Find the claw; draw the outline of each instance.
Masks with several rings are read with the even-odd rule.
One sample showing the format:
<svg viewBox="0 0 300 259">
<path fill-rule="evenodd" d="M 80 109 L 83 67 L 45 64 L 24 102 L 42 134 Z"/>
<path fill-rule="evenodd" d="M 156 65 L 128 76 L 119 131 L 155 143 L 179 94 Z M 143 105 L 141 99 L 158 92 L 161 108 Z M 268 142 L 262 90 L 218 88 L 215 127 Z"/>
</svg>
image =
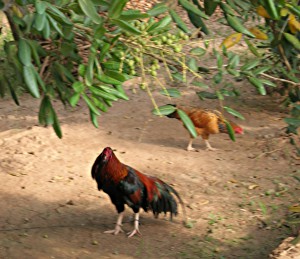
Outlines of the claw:
<svg viewBox="0 0 300 259">
<path fill-rule="evenodd" d="M 134 230 L 128 233 L 127 232 L 128 238 L 132 237 L 137 234 L 140 235 L 142 235 L 139 230 L 139 213 L 135 213 L 134 226 Z"/>
<path fill-rule="evenodd" d="M 106 234 L 112 234 L 116 235 L 120 232 L 124 232 L 121 227 L 122 225 L 122 223 L 124 212 L 123 212 L 119 213 L 119 214 L 116 225 L 114 230 L 110 230 L 103 232 Z"/>
<path fill-rule="evenodd" d="M 198 150 L 192 147 L 189 147 L 188 145 L 187 150 L 187 151 L 200 152 Z"/>
<path fill-rule="evenodd" d="M 137 234 L 141 236 L 142 235 L 139 230 L 140 229 L 135 229 L 132 231 L 127 233 L 128 237 L 128 238 L 132 237 Z"/>
<path fill-rule="evenodd" d="M 217 151 L 219 149 L 211 147 L 207 147 L 206 150 L 211 151 Z"/>
<path fill-rule="evenodd" d="M 204 140 L 206 145 L 206 150 L 210 151 L 214 151 L 218 150 L 218 149 L 211 147 L 210 142 L 209 144 L 208 140 Z"/>
<path fill-rule="evenodd" d="M 121 226 L 117 225 L 116 226 L 114 230 L 110 230 L 103 232 L 106 234 L 112 234 L 116 235 L 121 232 L 124 233 L 123 228 L 122 230 Z"/>
</svg>

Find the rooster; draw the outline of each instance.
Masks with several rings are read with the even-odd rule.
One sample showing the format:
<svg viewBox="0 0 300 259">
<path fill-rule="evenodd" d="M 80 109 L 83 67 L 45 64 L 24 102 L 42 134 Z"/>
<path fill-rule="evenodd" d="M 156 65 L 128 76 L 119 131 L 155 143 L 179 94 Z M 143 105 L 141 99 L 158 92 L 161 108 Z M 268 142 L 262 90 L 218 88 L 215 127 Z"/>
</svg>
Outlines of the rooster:
<svg viewBox="0 0 300 259">
<path fill-rule="evenodd" d="M 214 110 L 205 109 L 188 107 L 189 106 L 179 106 L 171 104 L 173 106 L 185 112 L 194 124 L 198 136 L 200 135 L 205 142 L 207 150 L 217 150 L 211 146 L 208 140 L 210 134 L 224 133 L 228 133 L 224 117 L 220 111 Z M 243 134 L 243 129 L 232 121 L 228 121 L 236 134 Z M 193 138 L 194 137 L 190 136 L 190 140 L 187 147 L 187 151 L 198 151 L 192 147 Z M 176 110 L 172 113 L 166 116 L 170 118 L 175 118 L 181 120 Z"/>
<path fill-rule="evenodd" d="M 137 234 L 141 235 L 139 228 L 139 211 L 141 207 L 145 212 L 151 209 L 156 219 L 159 213 L 163 212 L 165 213 L 170 212 L 171 220 L 173 214 L 177 216 L 177 203 L 173 195 L 175 195 L 183 206 L 183 203 L 177 191 L 161 180 L 155 177 L 145 175 L 136 170 L 135 169 L 120 162 L 110 147 L 106 147 L 95 161 L 92 167 L 92 178 L 97 182 L 98 190 L 102 190 L 108 194 L 119 215 L 114 230 L 105 231 L 104 233 L 118 234 L 120 232 L 124 232 L 121 227 L 126 203 L 135 213 L 134 226 L 133 231 L 127 233 L 129 238 Z"/>
</svg>

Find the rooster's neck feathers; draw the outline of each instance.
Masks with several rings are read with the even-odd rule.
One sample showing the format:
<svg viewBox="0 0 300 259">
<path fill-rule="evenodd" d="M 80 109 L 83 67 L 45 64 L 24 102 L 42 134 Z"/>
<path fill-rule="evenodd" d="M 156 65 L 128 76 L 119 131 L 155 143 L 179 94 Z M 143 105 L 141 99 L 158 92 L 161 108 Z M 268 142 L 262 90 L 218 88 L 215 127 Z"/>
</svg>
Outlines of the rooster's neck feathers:
<svg viewBox="0 0 300 259">
<path fill-rule="evenodd" d="M 127 168 L 124 164 L 121 163 L 115 155 L 113 152 L 110 158 L 103 168 L 112 180 L 116 183 L 120 181 L 126 177 L 128 173 Z"/>
</svg>

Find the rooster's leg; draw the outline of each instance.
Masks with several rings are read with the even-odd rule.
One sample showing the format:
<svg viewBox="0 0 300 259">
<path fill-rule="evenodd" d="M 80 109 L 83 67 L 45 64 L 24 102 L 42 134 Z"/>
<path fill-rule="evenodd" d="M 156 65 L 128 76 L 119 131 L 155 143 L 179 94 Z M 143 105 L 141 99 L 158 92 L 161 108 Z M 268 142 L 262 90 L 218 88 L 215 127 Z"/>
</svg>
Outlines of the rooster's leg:
<svg viewBox="0 0 300 259">
<path fill-rule="evenodd" d="M 120 232 L 124 232 L 121 227 L 122 226 L 122 222 L 124 214 L 124 212 L 123 212 L 119 213 L 119 214 L 116 225 L 114 230 L 110 230 L 103 232 L 106 234 L 112 234 L 116 235 Z"/>
<path fill-rule="evenodd" d="M 128 233 L 127 233 L 129 238 L 135 235 L 136 234 L 142 235 L 141 234 L 139 230 L 139 213 L 135 213 L 134 229 L 134 230 Z"/>
<path fill-rule="evenodd" d="M 198 151 L 196 149 L 192 147 L 193 138 L 190 138 L 187 148 L 187 151 Z"/>
<path fill-rule="evenodd" d="M 211 147 L 211 146 L 208 140 L 204 140 L 206 145 L 206 150 L 213 151 L 218 150 L 215 148 Z"/>
</svg>

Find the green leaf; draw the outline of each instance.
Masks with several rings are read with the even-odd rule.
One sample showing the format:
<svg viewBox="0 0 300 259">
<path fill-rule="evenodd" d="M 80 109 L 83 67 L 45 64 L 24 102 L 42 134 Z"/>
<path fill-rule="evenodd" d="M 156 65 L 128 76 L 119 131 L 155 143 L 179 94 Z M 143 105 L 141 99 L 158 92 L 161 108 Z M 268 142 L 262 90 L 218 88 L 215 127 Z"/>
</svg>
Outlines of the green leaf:
<svg viewBox="0 0 300 259">
<path fill-rule="evenodd" d="M 168 9 L 168 8 L 165 4 L 161 3 L 156 5 L 151 9 L 146 12 L 151 16 L 157 16 L 161 14 L 166 12 Z"/>
<path fill-rule="evenodd" d="M 216 9 L 219 4 L 220 1 L 208 0 L 204 0 L 204 5 L 205 13 L 210 16 L 214 13 Z"/>
<path fill-rule="evenodd" d="M 61 29 L 61 25 L 48 14 L 47 13 L 47 17 L 50 23 L 55 30 L 62 36 L 64 36 L 64 35 Z"/>
<path fill-rule="evenodd" d="M 184 125 L 188 130 L 190 132 L 191 136 L 195 138 L 197 137 L 197 133 L 195 127 L 193 123 L 186 113 L 183 111 L 179 109 L 177 109 L 177 112 L 180 118 Z"/>
<path fill-rule="evenodd" d="M 172 76 L 173 78 L 179 81 L 184 82 L 185 82 L 181 73 L 173 73 Z"/>
<path fill-rule="evenodd" d="M 220 70 L 223 66 L 223 59 L 221 55 L 220 56 L 219 52 L 216 52 L 215 55 L 217 59 L 217 65 Z"/>
<path fill-rule="evenodd" d="M 195 58 L 191 58 L 190 60 L 189 58 L 188 64 L 187 64 L 190 69 L 195 72 L 199 71 L 198 70 L 197 60 Z"/>
<path fill-rule="evenodd" d="M 110 48 L 112 46 L 108 43 L 104 42 L 102 47 L 101 50 L 99 57 L 99 62 L 102 62 L 104 60 L 105 56 Z"/>
<path fill-rule="evenodd" d="M 177 98 L 181 96 L 181 94 L 179 90 L 172 88 L 168 88 L 170 89 L 164 89 L 158 92 L 163 95 L 172 97 Z"/>
<path fill-rule="evenodd" d="M 147 29 L 147 32 L 157 32 L 161 30 L 166 28 L 172 21 L 172 20 L 171 16 L 166 16 L 159 21 L 160 22 L 154 23 Z"/>
<path fill-rule="evenodd" d="M 293 35 L 289 33 L 284 33 L 285 38 L 297 49 L 300 50 L 300 41 Z"/>
<path fill-rule="evenodd" d="M 240 76 L 240 72 L 236 70 L 229 68 L 227 68 L 228 73 L 236 77 Z"/>
<path fill-rule="evenodd" d="M 219 91 L 217 89 L 216 94 L 218 99 L 220 100 L 224 100 L 224 98 L 223 94 Z"/>
<path fill-rule="evenodd" d="M 15 104 L 19 106 L 20 105 L 17 94 L 16 93 L 13 86 L 12 85 L 6 75 L 4 75 L 3 80 L 1 83 L 5 83 L 3 84 L 8 88 L 13 99 L 15 103 Z"/>
<path fill-rule="evenodd" d="M 5 95 L 6 91 L 9 87 L 8 86 L 8 82 L 4 82 L 7 80 L 5 80 L 3 75 L 1 73 L 0 76 L 0 96 L 3 98 Z"/>
<path fill-rule="evenodd" d="M 93 2 L 90 0 L 78 0 L 78 2 L 81 8 L 85 15 L 91 19 L 94 23 L 98 24 L 102 23 L 102 19 L 99 14 L 98 14 Z M 118 0 L 114 0 L 111 2 L 115 2 Z"/>
<path fill-rule="evenodd" d="M 258 91 L 261 95 L 266 95 L 266 90 L 262 82 L 260 82 L 262 81 L 254 77 L 249 77 L 248 79 L 250 83 L 256 87 Z"/>
<path fill-rule="evenodd" d="M 239 65 L 240 59 L 239 55 L 233 55 L 230 59 L 229 57 L 228 68 L 229 68 L 233 69 L 237 67 Z"/>
<path fill-rule="evenodd" d="M 212 93 L 204 91 L 198 91 L 200 92 L 196 92 L 196 93 L 201 100 L 210 99 L 216 99 L 218 98 L 216 94 L 214 93 Z"/>
<path fill-rule="evenodd" d="M 300 127 L 300 119 L 298 118 L 284 118 L 284 121 L 288 124 L 293 126 L 297 128 Z"/>
<path fill-rule="evenodd" d="M 105 101 L 99 100 L 97 96 L 95 96 L 91 99 L 93 99 L 93 101 L 97 107 L 98 108 L 102 111 L 105 112 L 107 112 L 107 107 L 105 103 L 103 102 Z"/>
<path fill-rule="evenodd" d="M 273 87 L 277 87 L 277 85 L 271 81 L 265 79 L 261 79 L 260 77 L 260 81 L 265 85 L 267 85 Z"/>
<path fill-rule="evenodd" d="M 196 5 L 192 3 L 187 0 L 179 0 L 180 5 L 182 5 L 182 7 L 188 11 L 190 11 L 197 15 L 198 15 L 203 18 L 205 19 L 209 19 L 209 17 L 199 9 Z"/>
<path fill-rule="evenodd" d="M 102 62 L 103 67 L 110 70 L 116 70 L 118 71 L 120 67 L 120 62 L 114 61 L 108 61 L 103 63 Z"/>
<path fill-rule="evenodd" d="M 176 23 L 177 27 L 186 33 L 189 33 L 190 31 L 185 23 L 181 18 L 174 10 L 170 9 L 169 12 L 174 22 Z"/>
<path fill-rule="evenodd" d="M 101 24 L 97 26 L 96 27 L 94 30 L 94 38 L 97 39 L 101 39 L 104 35 L 106 31 L 106 30 L 103 24 Z"/>
<path fill-rule="evenodd" d="M 244 38 L 245 41 L 248 46 L 249 49 L 252 53 L 253 54 L 258 57 L 262 56 L 261 55 L 257 50 L 257 49 L 248 39 Z"/>
<path fill-rule="evenodd" d="M 39 68 L 41 66 L 40 59 L 38 52 L 39 48 L 40 47 L 36 41 L 34 41 L 28 40 L 27 42 L 30 46 L 32 53 L 32 54 L 34 61 Z"/>
<path fill-rule="evenodd" d="M 112 101 L 117 101 L 118 99 L 115 95 L 107 92 L 102 89 L 104 87 L 98 88 L 100 87 L 90 86 L 89 88 L 93 94 L 102 98 L 105 100 Z"/>
<path fill-rule="evenodd" d="M 115 79 L 104 74 L 100 74 L 102 75 L 97 75 L 97 79 L 102 82 L 105 83 L 109 84 L 116 85 L 122 84 L 123 83 Z"/>
<path fill-rule="evenodd" d="M 129 0 L 111 0 L 110 3 L 109 9 L 108 10 L 108 14 L 109 18 L 114 19 L 119 18 L 120 15 L 125 6 L 128 1 Z"/>
<path fill-rule="evenodd" d="M 48 20 L 46 18 L 45 24 L 42 31 L 43 36 L 45 39 L 49 39 L 51 31 L 50 28 L 50 24 Z"/>
<path fill-rule="evenodd" d="M 280 16 L 278 11 L 277 9 L 277 5 L 274 0 L 265 0 L 264 2 L 264 6 L 267 12 L 271 17 L 271 18 L 275 20 L 279 20 Z"/>
<path fill-rule="evenodd" d="M 236 4 L 235 4 L 233 0 L 226 0 L 226 3 L 234 10 L 239 13 L 240 11 Z"/>
<path fill-rule="evenodd" d="M 194 81 L 191 83 L 196 86 L 201 87 L 206 89 L 210 87 L 206 84 L 202 82 Z"/>
<path fill-rule="evenodd" d="M 54 118 L 53 109 L 50 100 L 49 96 L 44 96 L 44 97 L 41 102 L 38 116 L 39 120 L 39 123 L 45 125 L 52 125 L 54 122 Z"/>
<path fill-rule="evenodd" d="M 126 10 L 121 13 L 120 20 L 127 21 L 129 21 L 143 19 L 149 18 L 149 14 L 145 13 L 141 13 L 139 10 Z"/>
<path fill-rule="evenodd" d="M 85 101 L 87 104 L 90 110 L 91 108 L 92 112 L 96 114 L 96 115 L 100 115 L 99 111 L 98 110 L 88 97 L 84 92 L 82 95 L 82 96 Z"/>
<path fill-rule="evenodd" d="M 253 60 L 245 64 L 241 67 L 241 70 L 244 71 L 249 70 L 257 66 L 260 62 L 260 60 Z"/>
<path fill-rule="evenodd" d="M 72 86 L 72 87 L 76 93 L 82 93 L 85 87 L 83 83 L 84 82 L 78 81 L 77 81 L 73 83 Z"/>
<path fill-rule="evenodd" d="M 55 110 L 53 108 L 52 106 L 52 108 L 54 117 L 54 122 L 52 126 L 56 134 L 59 138 L 62 138 L 62 133 L 59 121 L 56 114 Z"/>
<path fill-rule="evenodd" d="M 225 119 L 225 123 L 230 139 L 233 141 L 235 141 L 235 134 L 233 129 L 230 123 L 226 120 Z"/>
<path fill-rule="evenodd" d="M 198 69 L 199 72 L 208 73 L 210 73 L 210 69 L 207 67 L 199 66 Z"/>
<path fill-rule="evenodd" d="M 92 53 L 89 55 L 87 68 L 85 74 L 85 82 L 87 86 L 91 86 L 93 82 L 94 72 L 94 66 L 96 55 L 93 53 Z"/>
<path fill-rule="evenodd" d="M 222 81 L 223 77 L 223 73 L 221 72 L 219 72 L 213 76 L 213 80 L 215 84 L 218 84 Z"/>
<path fill-rule="evenodd" d="M 176 111 L 176 108 L 174 106 L 170 105 L 165 105 L 163 106 L 158 107 L 158 109 L 153 109 L 152 112 L 154 115 L 162 116 L 160 115 L 167 115 L 171 114 Z"/>
<path fill-rule="evenodd" d="M 105 70 L 105 74 L 110 77 L 114 79 L 119 81 L 120 82 L 126 82 L 124 81 L 128 80 L 128 76 L 124 74 L 122 74 L 113 70 Z"/>
<path fill-rule="evenodd" d="M 39 89 L 38 87 L 37 80 L 35 75 L 34 68 L 33 66 L 24 66 L 23 69 L 23 73 L 24 79 L 29 91 L 33 97 L 38 98 L 40 97 Z"/>
<path fill-rule="evenodd" d="M 191 49 L 190 53 L 198 56 L 203 56 L 206 52 L 206 50 L 200 47 L 196 47 L 196 48 Z"/>
<path fill-rule="evenodd" d="M 97 128 L 99 127 L 97 118 L 98 118 L 96 114 L 90 109 L 89 108 L 90 114 L 90 118 L 94 126 Z"/>
<path fill-rule="evenodd" d="M 131 34 L 136 35 L 141 35 L 141 31 L 140 31 L 133 26 L 127 22 L 121 20 L 115 19 L 113 19 L 112 22 L 117 25 L 123 30 Z"/>
<path fill-rule="evenodd" d="M 226 111 L 234 116 L 235 116 L 243 120 L 245 120 L 245 119 L 240 113 L 233 109 L 229 107 L 225 106 L 222 107 L 226 110 Z"/>
<path fill-rule="evenodd" d="M 99 85 L 98 87 L 105 91 L 105 92 L 113 95 L 118 98 L 125 100 L 129 100 L 128 96 L 123 91 L 119 91 L 113 87 L 103 85 Z M 117 99 L 114 98 L 108 98 L 113 101 Z"/>
<path fill-rule="evenodd" d="M 235 4 L 239 6 L 239 7 L 243 9 L 243 11 L 247 11 L 251 8 L 251 4 L 243 0 L 234 0 Z"/>
<path fill-rule="evenodd" d="M 271 69 L 273 67 L 269 66 L 264 66 L 266 67 L 260 67 L 252 71 L 254 75 L 258 75 L 267 71 Z"/>
<path fill-rule="evenodd" d="M 48 14 L 59 23 L 59 24 L 72 26 L 74 24 L 68 19 L 65 14 L 58 9 L 55 5 L 48 3 L 47 4 L 48 9 L 47 12 Z"/>
<path fill-rule="evenodd" d="M 226 14 L 233 15 L 233 16 L 236 15 L 235 11 L 228 5 L 222 2 L 220 2 L 220 6 L 224 13 Z"/>
<path fill-rule="evenodd" d="M 46 19 L 46 14 L 44 13 L 40 14 L 36 14 L 35 19 L 34 25 L 35 27 L 38 31 L 42 31 L 45 25 L 46 21 L 47 17 Z"/>
<path fill-rule="evenodd" d="M 255 36 L 243 26 L 243 24 L 234 16 L 230 15 L 226 15 L 226 19 L 230 27 L 231 27 L 236 31 L 244 34 L 250 37 L 255 38 Z"/>
<path fill-rule="evenodd" d="M 31 50 L 29 45 L 26 40 L 21 38 L 18 43 L 18 56 L 21 63 L 25 66 L 30 66 L 31 64 Z"/>
<path fill-rule="evenodd" d="M 38 85 L 40 85 L 43 91 L 46 92 L 46 87 L 45 83 L 39 74 L 34 68 L 33 71 L 35 75 Z"/>
<path fill-rule="evenodd" d="M 44 14 L 47 7 L 47 3 L 43 1 L 35 1 L 35 7 L 38 14 Z"/>
<path fill-rule="evenodd" d="M 201 28 L 199 29 L 207 35 L 209 34 L 209 31 L 207 27 L 200 16 L 190 11 L 188 11 L 188 16 L 191 22 L 196 28 Z"/>
<path fill-rule="evenodd" d="M 79 93 L 75 93 L 69 98 L 69 102 L 72 107 L 75 107 L 77 104 L 80 98 L 80 94 Z"/>
</svg>

